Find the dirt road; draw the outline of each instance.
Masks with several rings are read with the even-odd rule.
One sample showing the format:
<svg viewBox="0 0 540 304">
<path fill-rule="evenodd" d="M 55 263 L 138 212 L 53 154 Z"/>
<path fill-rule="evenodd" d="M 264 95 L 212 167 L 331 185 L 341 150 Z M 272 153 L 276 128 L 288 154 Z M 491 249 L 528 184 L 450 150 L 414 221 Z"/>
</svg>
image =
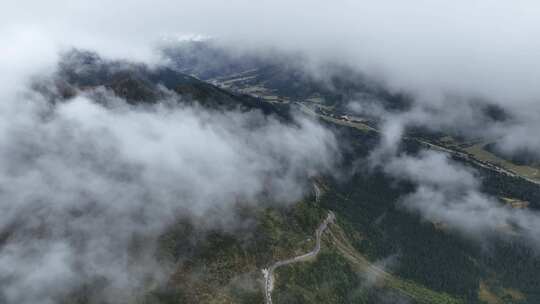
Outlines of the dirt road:
<svg viewBox="0 0 540 304">
<path fill-rule="evenodd" d="M 272 304 L 271 294 L 274 287 L 274 271 L 279 267 L 294 263 L 305 261 L 312 257 L 314 257 L 320 252 L 321 246 L 321 236 L 323 232 L 327 229 L 328 225 L 334 221 L 335 217 L 334 213 L 330 211 L 328 215 L 324 221 L 320 225 L 317 229 L 315 233 L 316 239 L 316 244 L 313 250 L 305 254 L 288 259 L 279 261 L 276 262 L 269 267 L 262 270 L 265 280 L 264 288 L 265 290 L 265 300 L 266 304 Z"/>
</svg>

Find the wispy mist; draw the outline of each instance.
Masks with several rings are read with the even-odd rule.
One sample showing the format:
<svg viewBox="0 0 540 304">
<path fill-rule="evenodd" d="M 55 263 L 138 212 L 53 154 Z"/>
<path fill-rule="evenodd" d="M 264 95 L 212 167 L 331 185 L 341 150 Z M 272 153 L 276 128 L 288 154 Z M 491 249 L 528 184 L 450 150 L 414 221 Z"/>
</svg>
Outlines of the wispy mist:
<svg viewBox="0 0 540 304">
<path fill-rule="evenodd" d="M 418 125 L 429 127 L 426 121 L 434 122 L 432 126 L 437 126 L 436 117 L 428 118 L 427 112 L 413 111 L 397 114 L 388 113 L 376 106 L 362 109 L 378 116 L 382 119 L 380 144 L 369 154 L 369 165 L 381 167 L 385 173 L 399 180 L 411 182 L 416 188 L 411 194 L 401 197 L 399 204 L 405 209 L 419 214 L 425 219 L 459 233 L 467 238 L 482 242 L 487 240 L 490 236 L 497 236 L 503 239 L 520 239 L 533 248 L 540 251 L 540 224 L 540 214 L 536 211 L 524 209 L 516 209 L 502 203 L 500 199 L 481 191 L 481 175 L 475 170 L 465 166 L 452 159 L 449 154 L 438 151 L 425 149 L 415 154 L 406 154 L 400 147 L 406 127 Z M 359 111 L 358 106 L 352 106 Z"/>
</svg>

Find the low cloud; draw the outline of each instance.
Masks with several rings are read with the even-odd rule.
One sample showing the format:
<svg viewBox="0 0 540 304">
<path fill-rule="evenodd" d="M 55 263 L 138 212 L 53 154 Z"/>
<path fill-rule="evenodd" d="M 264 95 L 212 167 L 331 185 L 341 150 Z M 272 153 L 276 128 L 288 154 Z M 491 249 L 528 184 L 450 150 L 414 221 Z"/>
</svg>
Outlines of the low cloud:
<svg viewBox="0 0 540 304">
<path fill-rule="evenodd" d="M 448 98 L 447 102 L 439 104 L 428 104 L 420 102 L 413 103 L 410 108 L 402 111 L 392 111 L 381 107 L 382 101 L 375 99 L 361 99 L 350 102 L 349 109 L 355 113 L 372 117 L 381 121 L 385 129 L 383 133 L 383 139 L 388 141 L 384 150 L 394 145 L 401 136 L 410 128 L 418 128 L 475 141 L 481 140 L 486 143 L 493 143 L 493 147 L 501 154 L 509 158 L 526 152 L 536 159 L 540 159 L 540 140 L 533 134 L 540 126 L 537 118 L 540 114 L 537 108 L 524 108 L 520 109 L 504 108 L 485 100 L 453 96 Z"/>
<path fill-rule="evenodd" d="M 482 98 L 500 106 L 514 115 L 515 119 L 510 123 L 489 126 L 487 136 L 499 139 L 501 152 L 513 153 L 526 148 L 540 154 L 540 143 L 535 135 L 538 125 L 540 88 L 536 83 L 540 76 L 540 42 L 529 38 L 539 36 L 538 15 L 540 8 L 539 2 L 526 0 L 515 4 L 482 0 L 473 2 L 462 0 L 450 2 L 416 0 L 405 3 L 396 0 L 370 1 L 356 1 L 342 0 L 331 5 L 304 0 L 293 3 L 286 1 L 256 3 L 245 0 L 237 0 L 220 3 L 213 1 L 176 1 L 158 0 L 151 3 L 127 1 L 105 2 L 56 1 L 52 4 L 24 0 L 15 4 L 8 4 L 0 13 L 0 31 L 5 47 L 0 50 L 0 66 L 5 75 L 0 75 L 0 90 L 5 91 L 21 86 L 25 77 L 39 69 L 54 67 L 57 51 L 74 47 L 95 50 L 110 57 L 159 61 L 157 47 L 164 42 L 214 36 L 237 53 L 247 49 L 259 54 L 274 49 L 299 54 L 319 62 L 339 62 L 363 72 L 371 78 L 384 81 L 388 89 L 408 92 L 424 107 L 435 109 L 444 114 L 438 118 L 466 116 L 457 120 L 473 127 L 467 131 L 474 133 L 474 129 L 484 129 L 482 123 L 465 114 L 475 109 L 466 109 L 461 99 Z"/>
<path fill-rule="evenodd" d="M 310 191 L 309 177 L 331 171 L 336 158 L 337 146 L 333 134 L 315 122 L 304 117 L 297 117 L 293 123 L 286 124 L 255 111 L 244 113 L 234 111 L 220 112 L 184 106 L 165 101 L 152 106 L 131 106 L 99 87 L 100 104 L 94 101 L 92 92 L 79 95 L 69 101 L 52 104 L 35 92 L 27 92 L 3 106 L 8 110 L 1 113 L 0 146 L 0 213 L 0 301 L 7 303 L 55 303 L 68 292 L 92 282 L 106 282 L 102 291 L 94 295 L 95 299 L 119 296 L 126 301 L 149 282 L 159 281 L 165 273 L 155 258 L 154 240 L 170 224 L 180 217 L 191 219 L 199 229 L 221 229 L 232 233 L 246 225 L 234 210 L 237 204 L 248 205 L 269 203 L 290 204 Z"/>
<path fill-rule="evenodd" d="M 478 177 L 475 171 L 457 164 L 446 155 L 440 152 L 430 151 L 423 151 L 416 156 L 401 155 L 394 158 L 383 167 L 386 173 L 400 179 L 411 181 L 416 185 L 416 191 L 402 198 L 401 203 L 404 208 L 422 215 L 422 217 L 432 222 L 437 223 L 456 231 L 469 238 L 482 240 L 489 235 L 498 235 L 508 238 L 518 236 L 527 240 L 533 248 L 540 249 L 540 214 L 535 211 L 523 209 L 515 209 L 502 203 L 496 198 L 481 192 Z"/>
<path fill-rule="evenodd" d="M 380 167 L 387 174 L 399 180 L 412 182 L 416 186 L 413 192 L 401 198 L 400 205 L 408 210 L 419 214 L 425 219 L 459 233 L 468 238 L 483 241 L 489 236 L 498 236 L 504 239 L 520 238 L 534 248 L 540 250 L 540 214 L 536 211 L 525 209 L 516 209 L 504 204 L 498 199 L 481 191 L 481 178 L 478 172 L 451 159 L 449 154 L 432 150 L 422 150 L 412 155 L 403 152 L 400 146 L 407 127 L 422 127 L 436 131 L 451 130 L 456 134 L 461 134 L 466 124 L 475 121 L 493 122 L 496 127 L 499 123 L 486 116 L 481 105 L 465 103 L 455 109 L 446 108 L 447 112 L 439 109 L 416 106 L 406 112 L 392 112 L 384 109 L 375 102 L 361 103 L 351 103 L 351 109 L 357 113 L 369 115 L 380 119 L 381 138 L 379 144 L 369 155 L 369 164 L 374 167 Z M 464 135 L 468 136 L 482 136 L 494 129 L 486 129 Z M 464 109 L 461 116 L 456 114 Z"/>
</svg>

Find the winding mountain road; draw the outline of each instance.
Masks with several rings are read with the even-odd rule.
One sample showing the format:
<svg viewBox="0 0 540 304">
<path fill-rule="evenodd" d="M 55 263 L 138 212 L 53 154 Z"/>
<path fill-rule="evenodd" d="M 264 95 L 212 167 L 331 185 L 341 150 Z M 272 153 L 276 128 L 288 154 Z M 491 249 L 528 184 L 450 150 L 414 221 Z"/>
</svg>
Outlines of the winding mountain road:
<svg viewBox="0 0 540 304">
<path fill-rule="evenodd" d="M 274 271 L 279 267 L 287 265 L 294 263 L 305 261 L 312 257 L 314 257 L 320 252 L 321 246 L 321 236 L 328 226 L 328 224 L 332 223 L 335 219 L 334 213 L 330 211 L 328 215 L 324 221 L 320 225 L 317 229 L 315 233 L 316 237 L 316 244 L 313 250 L 305 254 L 288 259 L 279 261 L 276 262 L 269 267 L 262 270 L 265 279 L 265 283 L 264 287 L 265 291 L 265 300 L 266 304 L 272 304 L 271 294 L 274 287 Z"/>
</svg>

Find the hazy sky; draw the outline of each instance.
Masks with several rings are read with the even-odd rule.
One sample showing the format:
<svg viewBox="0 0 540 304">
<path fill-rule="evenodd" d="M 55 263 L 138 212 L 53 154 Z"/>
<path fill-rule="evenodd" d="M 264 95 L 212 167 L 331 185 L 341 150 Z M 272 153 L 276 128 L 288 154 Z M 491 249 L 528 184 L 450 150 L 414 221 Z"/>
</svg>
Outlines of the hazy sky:
<svg viewBox="0 0 540 304">
<path fill-rule="evenodd" d="M 344 60 L 387 79 L 392 85 L 417 91 L 428 100 L 443 92 L 474 93 L 490 97 L 505 103 L 537 103 L 540 87 L 536 83 L 540 76 L 540 42 L 537 38 L 540 34 L 540 4 L 536 1 L 518 1 L 458 0 L 454 1 L 426 0 L 399 1 L 395 0 L 369 1 L 254 1 L 242 0 L 220 1 L 82 1 L 23 1 L 7 3 L 0 13 L 0 32 L 2 36 L 1 63 L 25 71 L 23 66 L 36 66 L 36 62 L 50 61 L 58 48 L 73 46 L 92 48 L 110 55 L 144 58 L 150 58 L 156 41 L 164 37 L 199 34 L 217 37 L 240 44 L 264 48 L 269 46 L 303 51 L 315 57 Z"/>
</svg>

